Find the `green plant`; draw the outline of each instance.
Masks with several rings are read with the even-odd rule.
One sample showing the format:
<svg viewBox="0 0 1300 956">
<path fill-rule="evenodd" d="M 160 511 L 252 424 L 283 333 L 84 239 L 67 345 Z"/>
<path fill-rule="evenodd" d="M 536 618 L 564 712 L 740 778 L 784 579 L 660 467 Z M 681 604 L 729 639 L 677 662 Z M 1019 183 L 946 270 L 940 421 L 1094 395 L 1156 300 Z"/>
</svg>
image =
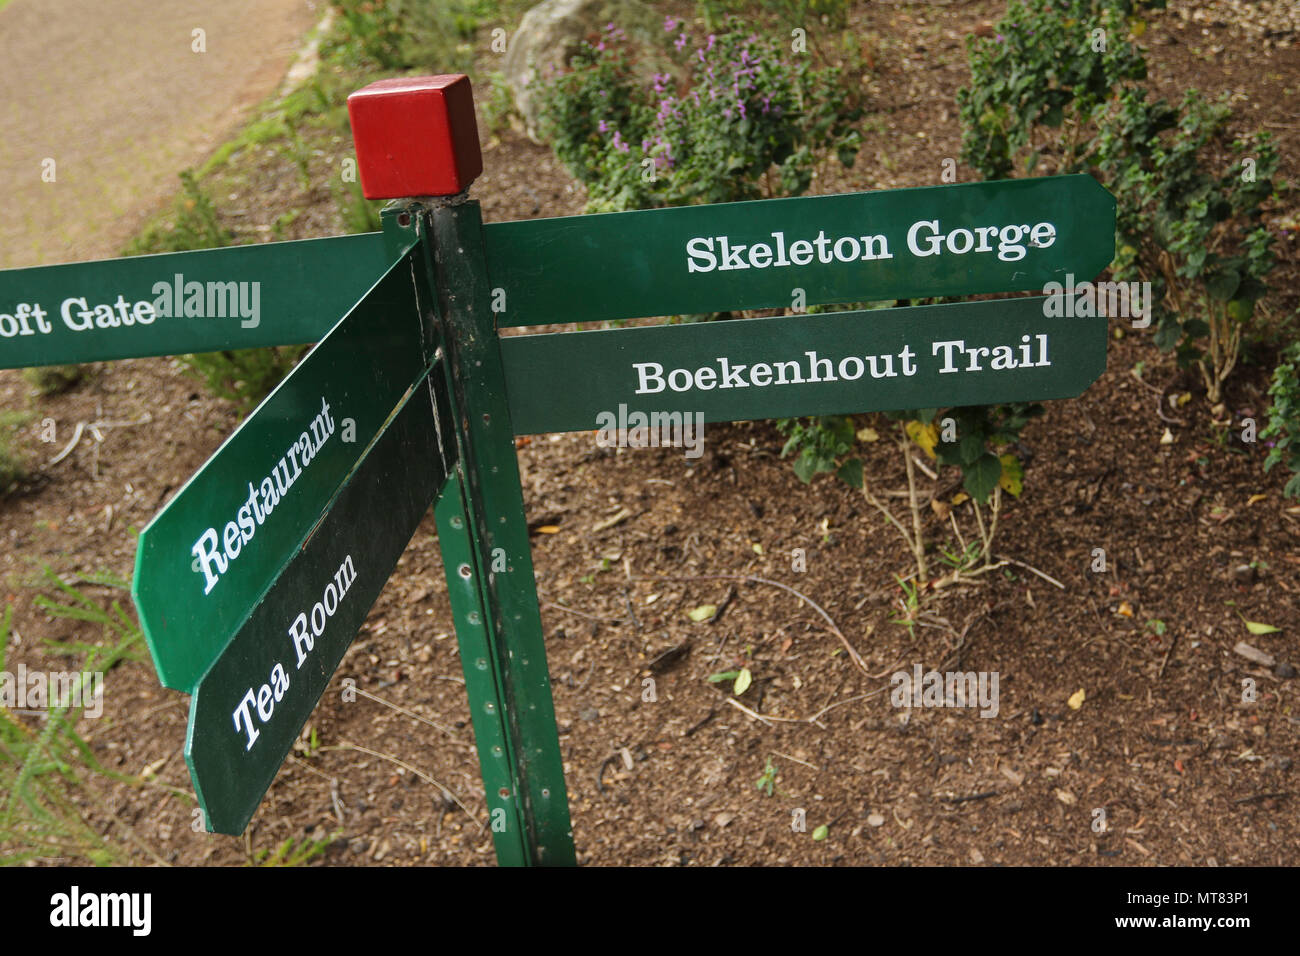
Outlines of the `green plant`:
<svg viewBox="0 0 1300 956">
<path fill-rule="evenodd" d="M 472 46 L 466 41 L 472 39 L 477 28 L 474 5 L 456 0 L 335 0 L 333 7 L 340 17 L 340 28 L 328 44 L 323 45 L 326 55 L 340 55 L 359 64 L 373 64 L 384 70 L 402 70 L 414 67 L 437 68 L 436 72 L 466 72 L 472 64 Z"/>
<path fill-rule="evenodd" d="M 142 851 L 159 863 L 161 858 L 106 803 L 94 779 L 99 777 L 136 787 L 150 785 L 139 777 L 113 772 L 100 763 L 88 741 L 76 729 L 87 695 L 83 674 L 107 673 L 122 661 L 136 656 L 142 636 L 138 627 L 115 600 L 106 609 L 87 595 L 77 584 L 126 587 L 126 583 L 107 574 L 65 582 L 47 568 L 43 568 L 44 592 L 34 602 L 53 617 L 72 619 L 100 625 L 103 637 L 99 642 L 45 642 L 48 649 L 77 658 L 69 700 L 50 699 L 39 730 L 5 707 L 0 712 L 0 864 L 11 865 L 51 860 L 102 865 L 126 865 Z M 0 670 L 4 669 L 13 615 L 12 604 L 0 616 Z M 87 809 L 98 811 L 104 822 L 92 823 Z M 163 787 L 177 796 L 183 792 Z"/>
<path fill-rule="evenodd" d="M 236 403 L 241 415 L 247 414 L 259 404 L 292 369 L 310 346 L 267 347 L 187 355 L 182 357 L 189 373 L 203 380 L 213 394 Z"/>
<path fill-rule="evenodd" d="M 8 412 L 0 411 L 0 496 L 7 494 L 26 474 L 26 467 L 22 457 L 13 447 L 13 436 L 16 426 L 30 418 L 26 413 Z"/>
<path fill-rule="evenodd" d="M 1269 390 L 1271 402 L 1268 423 L 1259 436 L 1269 450 L 1264 466 L 1266 473 L 1279 464 L 1284 464 L 1292 473 L 1284 488 L 1285 496 L 1300 498 L 1300 342 L 1294 342 L 1287 350 L 1274 370 Z"/>
<path fill-rule="evenodd" d="M 895 580 L 899 586 L 901 593 L 895 600 L 901 614 L 890 619 L 891 623 L 906 627 L 911 638 L 915 639 L 915 628 L 920 615 L 921 603 L 920 585 L 894 574 Z"/>
<path fill-rule="evenodd" d="M 78 365 L 53 365 L 27 368 L 23 370 L 23 377 L 44 396 L 61 394 L 80 382 L 85 376 L 85 369 Z"/>
<path fill-rule="evenodd" d="M 214 204 L 201 187 L 192 171 L 184 170 L 179 175 L 182 186 L 181 196 L 176 200 L 174 222 L 155 224 L 129 243 L 122 253 L 127 256 L 166 252 L 175 252 L 227 246 L 233 241 L 233 235 L 220 224 Z"/>
<path fill-rule="evenodd" d="M 809 188 L 819 156 L 836 155 L 845 166 L 852 165 L 861 138 L 853 125 L 862 113 L 855 96 L 838 89 L 841 77 L 837 69 L 814 69 L 805 57 L 791 59 L 776 38 L 761 38 L 730 17 L 724 30 L 693 43 L 683 22 L 668 16 L 665 21 L 665 55 L 673 63 L 669 71 L 656 73 L 648 85 L 638 80 L 634 58 L 621 29 L 608 29 L 596 44 L 583 43 L 568 72 L 538 79 L 539 127 L 567 168 L 588 187 L 589 211 L 607 211 L 800 195 Z"/>
<path fill-rule="evenodd" d="M 1128 0 L 1012 0 L 993 37 L 968 36 L 967 50 L 972 82 L 956 94 L 963 127 L 962 159 L 988 179 L 1009 178 L 1027 151 L 1024 169 L 1031 173 L 1044 157 L 1056 152 L 1056 172 L 1072 172 L 1080 169 L 1090 141 L 1085 124 L 1094 107 L 1108 99 L 1121 83 L 1144 79 L 1148 72 L 1142 51 L 1127 39 L 1133 14 L 1138 7 L 1164 7 L 1164 2 L 1138 4 Z M 1033 148 L 1035 131 L 1044 128 L 1058 131 L 1037 149 Z"/>
<path fill-rule="evenodd" d="M 769 755 L 766 759 L 765 767 L 762 774 L 755 783 L 756 788 L 770 797 L 774 795 L 778 769 Z"/>
<path fill-rule="evenodd" d="M 321 855 L 341 834 L 342 830 L 336 830 L 318 841 L 307 837 L 299 839 L 287 838 L 273 849 L 261 849 L 253 852 L 251 863 L 263 867 L 289 867 L 300 866 Z"/>
<path fill-rule="evenodd" d="M 382 227 L 380 211 L 384 203 L 365 199 L 360 183 L 354 179 L 348 182 L 333 180 L 332 191 L 345 229 L 350 233 L 363 233 L 379 231 Z"/>
<path fill-rule="evenodd" d="M 487 74 L 488 90 L 481 108 L 485 125 L 489 131 L 496 133 L 508 127 L 511 116 L 516 112 L 512 93 L 503 73 L 499 71 L 493 71 Z"/>
<path fill-rule="evenodd" d="M 1222 402 L 1224 382 L 1238 362 L 1258 302 L 1268 290 L 1264 280 L 1274 266 L 1273 237 L 1261 220 L 1261 205 L 1271 196 L 1278 157 L 1269 133 L 1230 140 L 1226 128 L 1232 112 L 1226 102 L 1210 104 L 1196 90 L 1189 90 L 1177 109 L 1162 100 L 1149 101 L 1144 90 L 1131 89 L 1096 110 L 1095 119 L 1100 129 L 1093 161 L 1117 199 L 1117 255 L 1114 271 L 1119 278 L 1151 281 L 1156 344 L 1163 350 L 1176 349 L 1180 366 L 1198 366 L 1211 404 Z M 1210 157 L 1233 151 L 1238 157 L 1226 169 L 1216 170 Z"/>
</svg>

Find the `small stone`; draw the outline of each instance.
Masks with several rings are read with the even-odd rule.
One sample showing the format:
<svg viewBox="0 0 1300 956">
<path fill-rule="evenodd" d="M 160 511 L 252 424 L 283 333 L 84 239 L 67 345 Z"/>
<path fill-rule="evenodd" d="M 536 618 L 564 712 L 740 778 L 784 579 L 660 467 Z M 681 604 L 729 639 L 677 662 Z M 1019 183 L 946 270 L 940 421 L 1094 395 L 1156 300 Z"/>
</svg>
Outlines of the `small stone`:
<svg viewBox="0 0 1300 956">
<path fill-rule="evenodd" d="M 596 721 L 599 717 L 599 712 L 597 708 L 589 706 L 582 709 L 579 713 L 579 718 L 584 721 L 591 722 Z"/>
<path fill-rule="evenodd" d="M 977 848 L 971 848 L 970 853 L 970 858 L 973 864 L 980 865 L 985 862 L 985 857 Z"/>
<path fill-rule="evenodd" d="M 715 815 L 714 822 L 719 828 L 724 828 L 730 824 L 735 819 L 736 815 L 730 812 L 725 811 Z"/>
<path fill-rule="evenodd" d="M 1059 801 L 1068 806 L 1074 806 L 1077 802 L 1077 798 L 1071 792 L 1061 789 L 1056 789 L 1055 794 Z"/>
<path fill-rule="evenodd" d="M 866 817 L 866 822 L 873 827 L 881 827 L 886 821 L 884 816 L 876 812 L 873 812 Z"/>
<path fill-rule="evenodd" d="M 1254 568 L 1248 564 L 1242 564 L 1236 566 L 1232 569 L 1231 576 L 1234 582 L 1245 585 L 1253 583 L 1256 573 Z"/>
<path fill-rule="evenodd" d="M 1274 675 L 1281 679 L 1291 679 L 1296 677 L 1297 673 L 1296 669 L 1292 664 L 1285 662 L 1279 662 L 1274 669 Z"/>
</svg>

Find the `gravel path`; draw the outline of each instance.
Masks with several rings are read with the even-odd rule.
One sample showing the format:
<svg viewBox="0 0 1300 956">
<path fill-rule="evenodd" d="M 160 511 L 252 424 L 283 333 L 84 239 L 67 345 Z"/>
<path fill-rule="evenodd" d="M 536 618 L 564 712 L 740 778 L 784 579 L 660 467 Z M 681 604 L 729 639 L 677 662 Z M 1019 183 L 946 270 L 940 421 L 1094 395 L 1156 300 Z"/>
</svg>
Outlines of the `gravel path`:
<svg viewBox="0 0 1300 956">
<path fill-rule="evenodd" d="M 111 0 L 15 0 L 0 11 L 0 246 L 0 267 L 7 268 L 113 256 L 149 215 L 178 190 L 177 172 L 200 163 L 248 116 L 249 109 L 275 90 L 307 33 L 324 12 L 324 0 Z M 205 30 L 206 52 L 193 51 L 195 29 Z M 42 181 L 52 158 L 55 181 Z"/>
</svg>

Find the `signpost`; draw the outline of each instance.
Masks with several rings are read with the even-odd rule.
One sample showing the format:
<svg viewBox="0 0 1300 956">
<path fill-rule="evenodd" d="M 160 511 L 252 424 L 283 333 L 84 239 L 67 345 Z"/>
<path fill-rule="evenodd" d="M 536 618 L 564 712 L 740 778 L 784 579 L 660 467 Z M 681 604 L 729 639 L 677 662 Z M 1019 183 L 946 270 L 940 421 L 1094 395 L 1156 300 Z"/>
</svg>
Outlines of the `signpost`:
<svg viewBox="0 0 1300 956">
<path fill-rule="evenodd" d="M 384 211 L 383 234 L 0 272 L 0 367 L 320 340 L 318 345 L 141 533 L 133 592 L 162 683 L 193 693 L 185 754 L 209 830 L 237 834 L 245 827 L 428 506 L 434 508 L 497 857 L 502 864 L 570 864 L 575 853 L 514 445 L 515 434 L 596 428 L 602 416 L 691 414 L 709 422 L 1069 397 L 1081 393 L 1105 368 L 1106 319 L 1064 317 L 1040 297 L 503 338 L 499 327 L 736 310 L 1040 289 L 1069 275 L 1096 276 L 1113 258 L 1115 199 L 1085 175 L 484 225 L 466 190 L 482 169 L 468 78 L 441 76 L 380 81 L 348 99 L 366 197 L 401 200 Z M 189 302 L 208 310 L 210 286 L 225 315 L 191 315 Z"/>
</svg>

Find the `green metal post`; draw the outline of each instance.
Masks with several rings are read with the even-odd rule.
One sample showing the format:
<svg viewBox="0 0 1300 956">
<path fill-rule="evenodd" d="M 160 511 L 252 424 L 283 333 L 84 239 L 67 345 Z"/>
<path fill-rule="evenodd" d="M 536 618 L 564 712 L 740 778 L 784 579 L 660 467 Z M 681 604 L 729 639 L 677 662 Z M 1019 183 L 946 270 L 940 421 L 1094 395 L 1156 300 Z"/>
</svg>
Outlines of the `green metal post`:
<svg viewBox="0 0 1300 956">
<path fill-rule="evenodd" d="M 560 750 L 503 369 L 490 300 L 478 203 L 466 201 L 423 208 L 418 229 L 423 233 L 421 247 L 451 379 L 450 414 L 458 456 L 455 473 L 435 511 L 499 862 L 505 865 L 571 865 L 576 862 Z"/>
</svg>

